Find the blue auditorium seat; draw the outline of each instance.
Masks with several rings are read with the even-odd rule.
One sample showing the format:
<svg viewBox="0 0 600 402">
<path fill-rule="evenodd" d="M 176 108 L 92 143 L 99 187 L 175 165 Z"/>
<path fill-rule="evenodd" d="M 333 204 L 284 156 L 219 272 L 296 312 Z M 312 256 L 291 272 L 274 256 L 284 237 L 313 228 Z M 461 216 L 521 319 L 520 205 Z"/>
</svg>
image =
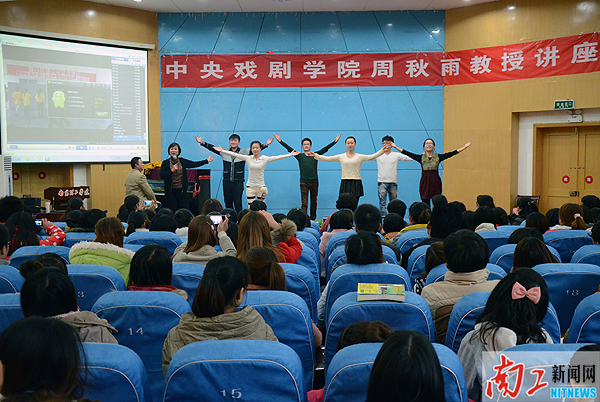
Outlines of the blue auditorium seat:
<svg viewBox="0 0 600 402">
<path fill-rule="evenodd" d="M 489 252 L 490 256 L 495 249 L 499 247 L 508 243 L 508 239 L 512 233 L 507 231 L 502 231 L 492 230 L 490 231 L 483 231 L 478 233 L 486 242 L 488 244 Z"/>
<path fill-rule="evenodd" d="M 559 252 L 562 262 L 569 263 L 574 253 L 580 248 L 585 245 L 592 245 L 592 239 L 589 233 L 584 230 L 558 230 L 554 231 L 550 231 L 543 234 L 544 242 L 548 245 L 554 247 Z"/>
<path fill-rule="evenodd" d="M 141 231 L 139 232 L 135 232 L 124 238 L 124 244 L 131 244 L 142 245 L 157 244 L 165 246 L 172 257 L 174 250 L 183 243 L 180 238 L 172 232 L 162 231 Z"/>
<path fill-rule="evenodd" d="M 20 302 L 20 293 L 7 293 L 5 294 L 0 294 L 0 334 L 10 325 L 15 322 L 24 317 L 21 307 Z"/>
<path fill-rule="evenodd" d="M 571 263 L 583 263 L 592 264 L 600 266 L 600 245 L 586 245 L 579 248 L 572 256 Z"/>
<path fill-rule="evenodd" d="M 416 248 L 410 255 L 408 261 L 407 269 L 410 279 L 411 291 L 415 284 L 417 279 L 421 273 L 425 271 L 425 257 L 426 253 L 429 248 L 429 245 L 424 245 Z"/>
<path fill-rule="evenodd" d="M 432 269 L 427 276 L 426 281 L 426 286 L 433 283 L 443 281 L 445 275 L 448 271 L 446 264 L 440 264 L 440 265 Z M 499 280 L 506 276 L 506 272 L 500 267 L 496 265 L 488 263 L 486 267 L 490 272 L 487 280 Z"/>
<path fill-rule="evenodd" d="M 67 266 L 70 279 L 75 287 L 77 295 L 78 305 L 81 310 L 90 311 L 92 307 L 99 297 L 107 293 L 115 291 L 126 291 L 126 285 L 120 273 L 114 268 L 102 265 L 82 264 L 71 264 Z"/>
<path fill-rule="evenodd" d="M 18 269 L 21 263 L 32 259 L 42 254 L 50 252 L 55 253 L 61 257 L 62 257 L 66 264 L 70 263 L 69 262 L 69 256 L 70 248 L 63 246 L 25 246 L 21 247 L 13 252 L 9 259 L 9 265 L 13 267 Z"/>
<path fill-rule="evenodd" d="M 11 266 L 4 265 L 0 267 L 0 294 L 7 293 L 18 293 L 20 292 L 24 282 L 24 279 L 21 275 L 18 269 L 14 268 Z"/>
<path fill-rule="evenodd" d="M 96 236 L 95 232 L 69 232 L 65 233 L 65 240 L 61 245 L 69 248 L 76 244 L 80 242 L 86 241 L 90 242 L 94 240 Z"/>
<path fill-rule="evenodd" d="M 299 296 L 306 302 L 310 312 L 312 321 L 316 323 L 317 317 L 317 305 L 318 299 L 316 291 L 316 287 L 314 281 L 314 277 L 308 268 L 297 264 L 280 263 L 284 271 L 286 279 L 286 290 Z"/>
<path fill-rule="evenodd" d="M 596 293 L 584 298 L 575 309 L 567 337 L 566 343 L 592 343 L 596 344 L 600 343 L 600 293 Z"/>
<path fill-rule="evenodd" d="M 180 262 L 179 263 L 173 262 L 173 271 L 171 285 L 175 287 L 186 291 L 188 295 L 188 302 L 191 306 L 195 297 L 197 289 L 203 274 L 205 266 L 200 264 Z"/>
<path fill-rule="evenodd" d="M 429 238 L 429 236 L 426 229 L 414 229 L 402 233 L 395 244 L 400 248 L 402 255 L 409 249 L 414 245 L 424 240 Z"/>
</svg>

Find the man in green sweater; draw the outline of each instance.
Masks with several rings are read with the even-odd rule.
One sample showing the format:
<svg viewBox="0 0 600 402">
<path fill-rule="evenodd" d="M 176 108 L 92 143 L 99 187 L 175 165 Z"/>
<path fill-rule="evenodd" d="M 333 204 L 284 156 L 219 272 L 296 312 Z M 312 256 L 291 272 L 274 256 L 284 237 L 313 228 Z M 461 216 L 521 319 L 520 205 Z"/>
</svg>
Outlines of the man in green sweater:
<svg viewBox="0 0 600 402">
<path fill-rule="evenodd" d="M 310 208 L 310 220 L 316 220 L 318 186 L 317 165 L 317 160 L 305 154 L 311 151 L 312 141 L 307 137 L 302 140 L 302 148 L 303 152 L 295 156 L 299 164 L 300 173 L 301 207 L 304 212 L 308 214 L 308 197 L 310 192 L 311 203 Z M 322 155 L 338 142 L 342 134 L 338 134 L 335 140 L 315 153 Z M 274 133 L 275 138 L 284 148 L 291 153 L 294 149 L 279 138 L 279 134 Z"/>
</svg>

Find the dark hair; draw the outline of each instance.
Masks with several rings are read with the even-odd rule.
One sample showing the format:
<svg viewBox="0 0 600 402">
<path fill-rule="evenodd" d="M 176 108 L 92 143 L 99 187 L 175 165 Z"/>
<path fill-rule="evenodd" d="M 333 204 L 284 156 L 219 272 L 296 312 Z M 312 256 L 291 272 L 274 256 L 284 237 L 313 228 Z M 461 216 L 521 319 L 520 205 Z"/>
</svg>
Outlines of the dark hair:
<svg viewBox="0 0 600 402">
<path fill-rule="evenodd" d="M 9 251 L 10 256 L 14 251 L 23 246 L 32 246 L 39 245 L 39 239 L 37 235 L 37 228 L 31 214 L 24 212 L 15 212 L 6 220 L 6 228 L 8 229 L 10 242 Z"/>
<path fill-rule="evenodd" d="M 0 224 L 0 249 L 1 249 L 9 244 L 9 240 L 10 236 L 9 231 L 5 225 L 1 223 Z"/>
<path fill-rule="evenodd" d="M 122 222 L 126 222 L 128 218 L 130 213 L 137 210 L 137 207 L 140 202 L 139 196 L 131 194 L 126 196 L 123 204 L 119 209 L 117 216 Z"/>
<path fill-rule="evenodd" d="M 79 222 L 84 211 L 80 210 L 71 210 L 66 216 L 64 221 L 65 221 L 67 227 L 72 228 L 78 228 L 79 226 Z"/>
<path fill-rule="evenodd" d="M 165 214 L 159 214 L 151 221 L 149 229 L 151 231 L 165 231 L 175 233 L 177 226 L 175 220 L 172 216 Z"/>
<path fill-rule="evenodd" d="M 396 213 L 402 217 L 403 219 L 405 215 L 407 207 L 405 203 L 401 200 L 400 199 L 396 199 L 389 202 L 387 206 L 388 213 Z"/>
<path fill-rule="evenodd" d="M 186 247 L 183 251 L 187 253 L 196 251 L 206 245 L 213 247 L 217 245 L 218 241 L 212 221 L 208 216 L 200 215 L 193 218 L 189 224 L 188 229 L 188 239 Z"/>
<path fill-rule="evenodd" d="M 448 204 L 450 205 L 460 213 L 462 213 L 461 214 L 467 210 L 465 204 L 459 201 L 453 201 Z"/>
<path fill-rule="evenodd" d="M 473 226 L 476 228 L 483 223 L 487 223 L 494 224 L 495 220 L 495 216 L 493 211 L 491 207 L 487 206 L 481 206 L 474 212 L 473 219 Z"/>
<path fill-rule="evenodd" d="M 173 216 L 175 220 L 177 227 L 177 228 L 181 228 L 188 227 L 190 222 L 194 217 L 193 213 L 189 210 L 185 208 L 181 208 L 176 211 Z"/>
<path fill-rule="evenodd" d="M 594 195 L 586 195 L 581 198 L 581 204 L 586 206 L 591 209 L 595 207 L 600 207 L 600 198 Z"/>
<path fill-rule="evenodd" d="M 446 263 L 446 260 L 443 247 L 444 242 L 433 242 L 429 247 L 426 252 L 425 257 L 425 273 L 429 273 L 433 269 L 441 264 Z"/>
<path fill-rule="evenodd" d="M 192 312 L 198 317 L 214 317 L 225 313 L 225 309 L 233 303 L 240 290 L 247 288 L 249 279 L 248 268 L 244 262 L 237 258 L 230 256 L 214 258 L 207 263 L 201 280 L 198 287 L 192 306 Z"/>
<path fill-rule="evenodd" d="M 27 317 L 34 315 L 44 317 L 53 317 L 62 314 L 77 311 L 77 297 L 75 287 L 65 272 L 55 267 L 48 267 L 39 270 L 26 279 L 21 290 L 21 306 L 24 316 Z"/>
<path fill-rule="evenodd" d="M 529 227 L 537 229 L 541 234 L 543 234 L 550 229 L 550 224 L 546 216 L 538 212 L 535 212 L 528 215 L 526 219 L 525 227 Z"/>
<path fill-rule="evenodd" d="M 138 229 L 149 226 L 149 222 L 146 214 L 139 211 L 131 212 L 127 220 L 127 224 L 128 226 L 125 235 L 128 236 L 133 233 Z"/>
<path fill-rule="evenodd" d="M 27 279 L 36 272 L 43 268 L 53 267 L 59 269 L 63 272 L 68 275 L 68 270 L 66 261 L 62 257 L 55 253 L 48 252 L 37 256 L 33 259 L 25 261 L 19 266 L 19 271 L 22 276 Z"/>
<path fill-rule="evenodd" d="M 71 399 L 81 395 L 82 375 L 82 368 L 86 356 L 80 355 L 79 338 L 75 328 L 60 320 L 37 317 L 27 317 L 12 324 L 0 335 L 0 357 L 4 370 L 4 380 L 0 392 L 6 397 L 42 391 L 49 391 Z"/>
<path fill-rule="evenodd" d="M 302 146 L 304 142 L 307 141 L 309 142 L 312 147 L 312 140 L 310 138 L 306 137 L 305 138 L 304 137 L 301 141 Z"/>
<path fill-rule="evenodd" d="M 261 211 L 265 211 L 267 210 L 267 206 L 265 202 L 261 200 L 255 200 L 254 202 L 250 203 L 249 208 L 252 211 L 256 211 L 254 212 Z"/>
<path fill-rule="evenodd" d="M 460 273 L 465 273 L 477 271 L 485 268 L 489 260 L 489 249 L 486 241 L 479 235 L 469 230 L 463 229 L 449 235 L 444 241 L 443 246 L 444 253 L 448 269 L 453 272 Z"/>
<path fill-rule="evenodd" d="M 436 145 L 434 140 L 431 138 L 426 138 L 423 143 L 423 148 L 425 145 L 425 144 L 428 140 L 432 141 L 432 142 L 435 148 L 435 144 Z"/>
<path fill-rule="evenodd" d="M 101 219 L 96 223 L 95 230 L 96 237 L 93 241 L 97 243 L 107 243 L 115 245 L 119 247 L 123 247 L 123 243 L 124 239 L 125 231 L 121 221 L 115 217 L 106 217 Z"/>
<path fill-rule="evenodd" d="M 431 198 L 431 202 L 434 209 L 439 206 L 443 206 L 448 205 L 448 203 L 447 198 L 443 195 L 436 195 Z"/>
<path fill-rule="evenodd" d="M 229 136 L 229 140 L 236 139 L 239 141 L 241 140 L 239 135 L 234 133 Z"/>
<path fill-rule="evenodd" d="M 570 226 L 572 230 L 573 229 L 586 230 L 585 222 L 583 218 L 583 211 L 580 205 L 572 203 L 566 203 L 561 206 L 559 210 L 559 223 L 566 226 Z"/>
<path fill-rule="evenodd" d="M 336 209 L 340 210 L 343 209 L 348 209 L 354 212 L 358 204 L 358 202 L 354 194 L 348 193 L 340 193 L 336 202 Z"/>
<path fill-rule="evenodd" d="M 382 245 L 379 236 L 372 232 L 368 232 L 361 230 L 356 234 L 351 236 L 346 240 L 345 247 L 345 253 L 347 257 L 347 263 L 349 264 L 364 265 L 385 262 L 382 249 Z"/>
<path fill-rule="evenodd" d="M 6 196 L 1 198 L 0 199 L 0 222 L 6 222 L 10 216 L 17 212 L 24 212 L 24 202 L 19 198 L 15 196 Z"/>
<path fill-rule="evenodd" d="M 151 222 L 157 215 L 155 211 L 151 209 L 145 209 L 140 212 L 144 213 L 147 217 L 148 221 L 150 221 Z"/>
<path fill-rule="evenodd" d="M 174 215 L 174 211 L 172 209 L 165 207 L 158 209 L 157 215 L 167 215 L 171 217 L 175 216 Z"/>
<path fill-rule="evenodd" d="M 381 321 L 374 321 L 370 322 L 365 320 L 347 326 L 342 332 L 338 340 L 336 352 L 348 346 L 361 343 L 375 343 L 384 342 L 392 334 L 393 330 L 386 324 Z"/>
<path fill-rule="evenodd" d="M 287 215 L 282 213 L 275 213 L 272 215 L 274 220 L 278 223 L 281 224 L 281 222 L 285 219 L 287 219 Z"/>
<path fill-rule="evenodd" d="M 140 162 L 138 161 L 141 160 L 141 158 L 136 156 L 131 159 L 130 164 L 132 169 L 135 169 L 136 165 Z"/>
<path fill-rule="evenodd" d="M 509 221 L 507 213 L 503 208 L 499 207 L 494 207 L 492 210 L 494 214 L 495 220 L 495 224 L 498 225 L 508 225 Z"/>
<path fill-rule="evenodd" d="M 352 211 L 347 209 L 343 209 L 332 214 L 330 220 L 330 224 L 329 226 L 331 230 L 340 229 L 348 229 L 346 230 L 352 229 L 353 225 L 353 216 Z"/>
<path fill-rule="evenodd" d="M 469 210 L 467 210 L 461 213 L 461 229 L 466 229 L 474 231 L 475 230 L 474 221 L 474 212 Z"/>
<path fill-rule="evenodd" d="M 513 267 L 517 268 L 526 267 L 532 268 L 539 264 L 546 263 L 559 263 L 559 260 L 551 252 L 543 241 L 537 238 L 532 237 L 528 237 L 519 241 L 515 249 L 513 257 Z"/>
<path fill-rule="evenodd" d="M 349 139 L 353 139 L 356 145 L 356 140 L 354 136 L 348 136 L 345 140 L 345 144 L 348 140 Z"/>
<path fill-rule="evenodd" d="M 178 148 L 178 153 L 177 155 L 178 157 L 181 153 L 181 148 L 179 144 L 175 142 L 172 142 L 167 148 L 167 149 L 169 152 L 171 148 L 176 147 Z"/>
<path fill-rule="evenodd" d="M 258 144 L 260 149 L 261 147 L 262 149 L 262 143 L 260 141 L 256 140 L 255 140 L 251 142 L 250 147 L 251 149 L 254 144 Z"/>
<path fill-rule="evenodd" d="M 491 208 L 495 208 L 493 197 L 489 195 L 478 195 L 477 198 L 476 202 L 478 206 L 478 207 L 487 206 Z"/>
<path fill-rule="evenodd" d="M 405 222 L 401 216 L 395 213 L 389 213 L 383 220 L 383 229 L 385 233 L 398 232 L 406 226 Z"/>
<path fill-rule="evenodd" d="M 394 138 L 388 135 L 387 135 L 383 137 L 381 141 L 382 141 L 382 144 L 385 140 L 386 141 L 394 142 Z"/>
<path fill-rule="evenodd" d="M 540 231 L 535 228 L 529 227 L 524 227 L 515 230 L 511 233 L 508 240 L 508 244 L 518 244 L 521 240 L 525 238 L 530 237 L 536 238 L 543 241 L 543 237 Z"/>
<path fill-rule="evenodd" d="M 590 208 L 585 205 L 581 205 L 582 211 L 583 212 L 582 215 L 587 227 L 587 224 L 593 224 L 594 222 L 594 218 Z"/>
<path fill-rule="evenodd" d="M 375 360 L 371 371 L 367 394 L 366 402 L 377 402 L 389 400 L 392 395 L 395 402 L 445 402 L 444 381 L 441 366 L 436 352 L 428 338 L 421 333 L 411 330 L 399 330 L 390 335 L 384 343 Z"/>
<path fill-rule="evenodd" d="M 499 282 L 492 291 L 483 311 L 477 320 L 482 326 L 472 336 L 479 336 L 482 342 L 487 345 L 486 339 L 494 339 L 497 331 L 502 327 L 510 329 L 517 335 L 517 345 L 531 342 L 543 344 L 546 340 L 546 336 L 539 325 L 547 312 L 549 301 L 549 296 L 546 283 L 542 276 L 532 269 L 518 269 L 510 273 Z M 527 297 L 516 299 L 511 297 L 513 286 L 517 282 L 527 289 L 539 286 L 541 291 L 541 297 L 537 305 Z"/>
<path fill-rule="evenodd" d="M 305 227 L 310 227 L 310 219 L 306 213 L 302 210 L 298 208 L 294 208 L 289 211 L 286 218 L 295 223 L 297 231 L 303 231 Z"/>
<path fill-rule="evenodd" d="M 230 225 L 233 221 L 233 223 L 237 223 L 238 221 L 238 216 L 237 212 L 233 209 L 229 208 L 226 208 L 221 211 L 221 215 L 224 215 L 228 217 Z"/>
<path fill-rule="evenodd" d="M 591 231 L 591 236 L 594 242 L 596 243 L 600 243 L 600 222 L 596 223 L 595 223 Z"/>
<path fill-rule="evenodd" d="M 77 211 L 81 209 L 82 208 L 84 204 L 82 199 L 78 197 L 73 197 L 68 200 L 64 213 L 61 218 L 61 221 L 66 221 L 68 214 L 73 211 Z"/>
<path fill-rule="evenodd" d="M 517 207 L 521 209 L 520 213 L 519 211 L 519 216 L 524 218 L 529 214 L 533 212 L 538 212 L 537 204 L 536 200 L 533 199 L 528 197 L 521 197 L 517 202 Z"/>
<path fill-rule="evenodd" d="M 434 208 L 430 215 L 429 219 L 430 237 L 444 239 L 449 235 L 460 229 L 462 222 L 460 213 L 454 208 L 448 205 L 441 205 Z"/>
<path fill-rule="evenodd" d="M 214 198 L 210 198 L 205 201 L 202 207 L 201 213 L 202 215 L 206 215 L 211 212 L 219 212 L 224 208 L 219 200 Z"/>
<path fill-rule="evenodd" d="M 170 285 L 172 278 L 172 262 L 167 248 L 161 245 L 155 244 L 150 244 L 143 247 L 136 251 L 132 259 L 127 284 L 129 286 L 133 284 L 145 286 L 166 285 Z"/>
<path fill-rule="evenodd" d="M 83 211 L 79 220 L 79 228 L 90 229 L 95 229 L 97 222 L 101 219 L 106 218 L 106 212 L 99 209 L 88 209 L 90 210 Z M 128 214 L 127 214 L 123 221 L 126 221 Z"/>
<path fill-rule="evenodd" d="M 357 207 L 354 213 L 354 219 L 355 225 L 357 230 L 373 232 L 377 232 L 380 228 L 381 224 L 381 213 L 378 208 L 373 205 L 369 204 L 362 204 Z"/>
<path fill-rule="evenodd" d="M 546 212 L 546 216 L 549 222 L 550 226 L 551 227 L 555 226 L 559 224 L 559 208 L 551 208 Z"/>
<path fill-rule="evenodd" d="M 276 255 L 270 248 L 264 247 L 256 247 L 249 250 L 243 261 L 247 264 L 249 273 L 249 282 L 255 285 L 263 287 L 272 290 L 286 290 L 286 283 L 284 270 L 279 263 Z"/>
<path fill-rule="evenodd" d="M 422 202 L 414 202 L 409 208 L 409 216 L 415 224 L 425 224 L 429 222 L 430 214 L 430 209 L 428 205 Z"/>
</svg>

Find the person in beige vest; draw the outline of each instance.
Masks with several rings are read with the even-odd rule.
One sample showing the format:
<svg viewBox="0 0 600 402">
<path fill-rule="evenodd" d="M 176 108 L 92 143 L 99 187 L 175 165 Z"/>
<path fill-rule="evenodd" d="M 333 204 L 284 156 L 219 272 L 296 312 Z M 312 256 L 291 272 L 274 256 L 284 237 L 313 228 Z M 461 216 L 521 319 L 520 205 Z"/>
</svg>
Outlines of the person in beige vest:
<svg viewBox="0 0 600 402">
<path fill-rule="evenodd" d="M 135 195 L 139 197 L 141 203 L 145 203 L 145 201 L 151 201 L 151 205 L 156 207 L 157 201 L 156 197 L 149 184 L 146 177 L 143 173 L 144 169 L 144 163 L 140 157 L 133 157 L 130 162 L 132 170 L 127 176 L 125 181 L 126 195 Z"/>
</svg>

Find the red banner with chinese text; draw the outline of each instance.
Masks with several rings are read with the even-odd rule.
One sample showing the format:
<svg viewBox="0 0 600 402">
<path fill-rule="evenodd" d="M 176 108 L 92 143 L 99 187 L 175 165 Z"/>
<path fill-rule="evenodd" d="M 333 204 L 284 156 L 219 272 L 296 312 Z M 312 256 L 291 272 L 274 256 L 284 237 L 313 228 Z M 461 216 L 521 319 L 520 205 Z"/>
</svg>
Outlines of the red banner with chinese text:
<svg viewBox="0 0 600 402">
<path fill-rule="evenodd" d="M 247 55 L 162 55 L 161 60 L 162 87 L 330 87 L 353 86 L 420 86 L 451 85 L 523 79 L 595 72 L 600 70 L 598 52 L 599 32 L 589 34 L 510 45 L 451 52 L 413 53 L 384 53 L 297 55 L 275 54 Z"/>
</svg>

